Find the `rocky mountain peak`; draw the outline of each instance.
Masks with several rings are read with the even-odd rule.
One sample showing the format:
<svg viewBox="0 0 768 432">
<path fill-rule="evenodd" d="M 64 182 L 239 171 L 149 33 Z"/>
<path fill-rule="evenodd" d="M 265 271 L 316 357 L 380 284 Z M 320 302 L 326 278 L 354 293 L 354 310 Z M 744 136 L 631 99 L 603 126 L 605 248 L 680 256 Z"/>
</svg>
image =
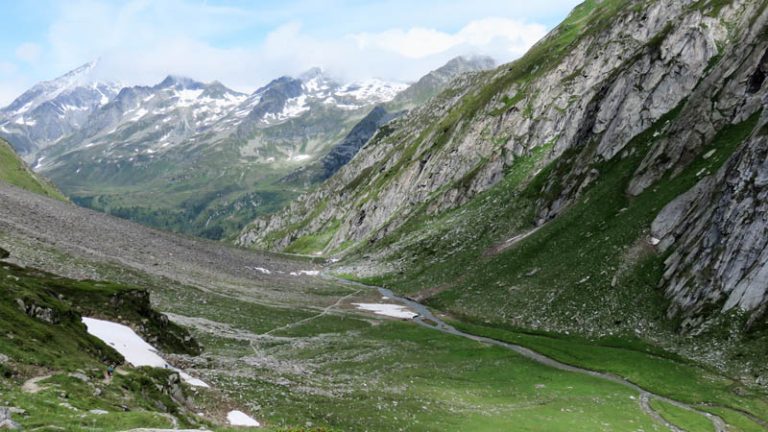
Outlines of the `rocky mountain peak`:
<svg viewBox="0 0 768 432">
<path fill-rule="evenodd" d="M 220 98 L 230 96 L 240 96 L 242 97 L 247 96 L 245 94 L 238 92 L 227 87 L 218 81 L 214 81 L 206 85 L 201 97 Z"/>
<path fill-rule="evenodd" d="M 468 56 L 459 56 L 450 60 L 443 66 L 437 69 L 436 71 L 459 73 L 471 71 L 492 69 L 496 66 L 496 62 L 491 56 L 475 55 L 470 55 Z"/>
<path fill-rule="evenodd" d="M 41 104 L 67 91 L 79 86 L 89 85 L 93 86 L 92 72 L 98 64 L 98 60 L 94 60 L 79 67 L 63 75 L 52 80 L 44 81 L 37 84 L 14 100 L 11 104 L 1 110 L 0 111 L 5 116 L 11 116 L 25 113 L 32 110 Z"/>
<path fill-rule="evenodd" d="M 315 79 L 327 79 L 328 77 L 323 67 L 315 66 L 298 75 L 298 79 L 305 82 Z"/>
<path fill-rule="evenodd" d="M 155 86 L 155 88 L 173 88 L 177 90 L 197 90 L 205 88 L 207 86 L 203 83 L 184 76 L 176 75 L 168 75 L 165 79 Z"/>
</svg>

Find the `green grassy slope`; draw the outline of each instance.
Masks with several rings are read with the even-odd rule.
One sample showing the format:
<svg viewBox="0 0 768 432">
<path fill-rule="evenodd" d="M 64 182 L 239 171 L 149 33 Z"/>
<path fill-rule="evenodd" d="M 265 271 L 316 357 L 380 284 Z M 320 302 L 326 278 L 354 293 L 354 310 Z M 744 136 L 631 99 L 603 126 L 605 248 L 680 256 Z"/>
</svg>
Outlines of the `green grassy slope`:
<svg viewBox="0 0 768 432">
<path fill-rule="evenodd" d="M 631 330 L 642 318 L 659 319 L 665 304 L 655 287 L 660 275 L 663 256 L 656 255 L 648 243 L 648 228 L 659 210 L 670 201 L 693 186 L 702 170 L 714 172 L 754 128 L 758 114 L 745 122 L 722 131 L 710 146 L 717 152 L 707 159 L 701 157 L 674 178 L 664 179 L 636 198 L 628 197 L 624 192 L 633 172 L 645 154 L 662 135 L 653 136 L 666 121 L 677 113 L 672 112 L 631 143 L 633 155 L 624 159 L 595 164 L 600 177 L 570 209 L 509 249 L 491 253 L 493 246 L 533 228 L 533 209 L 544 179 L 565 167 L 555 162 L 527 183 L 521 184 L 510 178 L 462 209 L 434 218 L 426 218 L 404 227 L 391 241 L 418 233 L 424 240 L 413 244 L 392 259 L 411 259 L 406 273 L 385 278 L 385 282 L 411 294 L 434 287 L 442 287 L 431 301 L 434 306 L 500 323 L 531 324 L 523 316 L 536 316 L 556 327 L 565 327 L 580 313 L 589 313 L 591 317 L 575 325 L 588 331 L 599 326 L 616 327 L 617 321 L 628 320 L 626 327 Z M 581 306 L 600 305 L 599 309 Z M 463 245 L 459 250 L 455 246 L 459 241 Z"/>
<path fill-rule="evenodd" d="M 52 184 L 36 175 L 18 156 L 10 145 L 4 140 L 0 138 L 0 180 L 21 188 L 40 194 L 64 201 L 67 201 L 63 194 Z"/>
<path fill-rule="evenodd" d="M 143 426 L 169 427 L 168 413 L 174 414 L 184 425 L 196 424 L 196 420 L 178 409 L 178 404 L 171 399 L 168 384 L 172 371 L 152 368 L 126 369 L 108 382 L 104 380 L 105 365 L 124 362 L 122 356 L 96 338 L 88 334 L 81 320 L 82 313 L 131 324 L 154 336 L 163 348 L 189 352 L 180 344 L 187 333 L 180 328 L 163 320 L 149 308 L 141 290 L 116 284 L 91 281 L 77 281 L 0 261 L 0 347 L 0 389 L 5 404 L 26 410 L 27 414 L 14 418 L 26 428 L 45 427 L 62 427 L 68 430 L 114 430 Z M 31 377 L 49 376 L 38 382 L 39 391 L 25 389 L 20 385 Z M 109 411 L 108 416 L 89 413 L 92 408 Z M 0 258 L 6 258 L 8 253 L 0 249 Z M 76 377 L 69 374 L 74 372 L 82 374 Z M 192 341 L 192 351 L 198 346 Z"/>
<path fill-rule="evenodd" d="M 161 229 L 215 239 L 225 239 L 231 237 L 253 218 L 276 211 L 305 190 L 292 185 L 281 184 L 277 181 L 297 167 L 297 163 L 275 164 L 264 164 L 241 159 L 233 143 L 231 148 L 203 156 L 179 155 L 176 159 L 147 161 L 134 165 L 84 166 L 78 175 L 73 175 L 62 168 L 50 172 L 51 176 L 76 204 Z"/>
<path fill-rule="evenodd" d="M 515 353 L 398 321 L 382 321 L 338 311 L 319 317 L 312 310 L 259 305 L 247 297 L 234 297 L 225 293 L 157 288 L 158 302 L 175 312 L 221 324 L 212 331 L 199 328 L 194 333 L 205 344 L 207 361 L 198 364 L 207 380 L 217 387 L 214 391 L 191 392 L 195 406 L 210 413 L 222 409 L 222 394 L 257 406 L 259 419 L 267 424 L 266 430 L 291 430 L 290 425 L 312 425 L 295 430 L 388 431 L 404 428 L 415 431 L 461 430 L 491 431 L 502 430 L 538 431 L 544 426 L 548 431 L 610 431 L 661 430 L 637 405 L 635 391 L 588 376 L 554 370 L 522 358 Z M 197 420 L 170 400 L 166 385 L 169 371 L 146 368 L 126 368 L 110 382 L 102 380 L 105 364 L 120 359 L 112 350 L 87 334 L 79 319 L 79 310 L 108 307 L 101 301 L 134 291 L 131 287 L 101 282 L 75 281 L 5 263 L 0 263 L 0 335 L 0 352 L 11 359 L 0 364 L 0 390 L 5 404 L 24 409 L 27 415 L 13 415 L 26 429 L 58 427 L 73 431 L 113 431 L 139 427 L 172 427 L 169 414 L 180 420 L 180 426 L 206 426 L 215 430 L 227 430 Z M 51 310 L 57 324 L 51 324 L 29 315 L 18 306 L 17 298 L 25 304 Z M 129 301 L 109 301 L 120 306 L 111 312 L 103 308 L 102 316 L 119 313 L 124 319 L 138 313 Z M 36 383 L 42 389 L 34 394 L 22 389 L 22 384 L 33 376 L 52 375 Z M 91 413 L 92 408 L 109 412 L 103 415 Z M 71 371 L 81 373 L 86 377 L 70 376 Z M 216 328 L 233 329 L 222 333 Z"/>
<path fill-rule="evenodd" d="M 659 393 L 708 406 L 749 430 L 755 423 L 737 412 L 743 410 L 768 422 L 768 398 L 764 392 L 691 361 L 659 349 L 635 335 L 654 333 L 656 342 L 677 340 L 676 322 L 665 319 L 667 301 L 658 287 L 665 257 L 650 246 L 648 232 L 651 221 L 664 205 L 694 185 L 704 173 L 714 173 L 755 129 L 760 112 L 741 123 L 724 128 L 701 154 L 714 153 L 697 158 L 677 176 L 664 178 L 635 198 L 623 193 L 638 164 L 658 139 L 664 139 L 663 125 L 676 117 L 678 110 L 673 110 L 630 144 L 627 158 L 593 164 L 600 176 L 571 207 L 560 216 L 504 250 L 503 241 L 531 231 L 535 205 L 547 178 L 558 178 L 558 171 L 567 169 L 577 155 L 568 153 L 536 174 L 524 164 L 518 167 L 522 172 L 510 172 L 501 183 L 463 207 L 439 216 L 420 215 L 384 240 L 382 249 L 402 241 L 406 246 L 388 259 L 407 263 L 404 271 L 365 280 L 424 299 L 428 304 L 465 321 L 456 325 L 466 331 L 527 346 L 568 363 L 614 373 Z M 767 355 L 764 332 L 757 331 L 742 336 L 730 358 L 732 368 L 746 359 L 761 359 Z M 695 424 L 701 420 L 661 405 L 670 421 Z M 525 330 L 532 328 L 590 335 L 585 339 Z M 713 327 L 699 336 L 698 341 L 719 340 L 721 329 Z"/>
<path fill-rule="evenodd" d="M 556 431 L 560 430 L 657 431 L 666 430 L 641 413 L 635 393 L 590 378 L 547 368 L 522 358 L 511 352 L 398 321 L 377 321 L 347 313 L 343 308 L 313 319 L 305 310 L 257 306 L 245 299 L 235 299 L 214 292 L 168 296 L 169 306 L 175 313 L 205 318 L 238 332 L 221 332 L 204 326 L 193 330 L 215 362 L 208 365 L 206 375 L 224 391 L 234 393 L 258 404 L 262 418 L 271 428 L 304 423 L 341 430 L 388 431 L 402 429 L 418 431 L 489 430 Z M 737 410 L 746 410 L 764 418 L 768 413 L 765 395 L 740 386 L 737 382 L 676 355 L 634 340 L 616 337 L 595 342 L 583 338 L 519 332 L 464 323 L 461 329 L 525 345 L 559 360 L 625 376 L 647 388 L 722 415 L 733 432 L 760 430 L 760 426 Z M 682 427 L 705 424 L 700 414 L 679 412 L 662 405 L 658 410 L 670 414 L 669 421 Z"/>
</svg>

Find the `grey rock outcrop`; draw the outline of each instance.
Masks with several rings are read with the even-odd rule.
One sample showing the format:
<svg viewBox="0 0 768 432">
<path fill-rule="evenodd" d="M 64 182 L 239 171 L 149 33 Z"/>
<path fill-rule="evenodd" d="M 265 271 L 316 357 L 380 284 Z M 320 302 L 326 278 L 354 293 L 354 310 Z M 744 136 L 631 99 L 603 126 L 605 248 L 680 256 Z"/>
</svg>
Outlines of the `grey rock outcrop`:
<svg viewBox="0 0 768 432">
<path fill-rule="evenodd" d="M 49 307 L 40 306 L 36 304 L 25 302 L 22 298 L 17 298 L 16 301 L 18 308 L 29 316 L 50 324 L 58 324 L 61 320 L 56 310 Z"/>
<path fill-rule="evenodd" d="M 11 419 L 12 408 L 6 407 L 0 407 L 0 430 L 20 430 L 22 429 L 19 423 L 16 422 Z"/>
<path fill-rule="evenodd" d="M 665 207 L 652 224 L 652 234 L 662 241 L 660 246 L 674 250 L 666 261 L 664 281 L 668 295 L 674 299 L 669 315 L 685 314 L 691 327 L 702 319 L 700 312 L 709 305 L 716 305 L 723 311 L 740 310 L 748 313 L 752 323 L 764 316 L 768 297 L 768 223 L 766 219 L 768 198 L 768 138 L 764 122 L 750 138 L 746 146 L 716 173 L 703 179 L 692 189 Z"/>
</svg>

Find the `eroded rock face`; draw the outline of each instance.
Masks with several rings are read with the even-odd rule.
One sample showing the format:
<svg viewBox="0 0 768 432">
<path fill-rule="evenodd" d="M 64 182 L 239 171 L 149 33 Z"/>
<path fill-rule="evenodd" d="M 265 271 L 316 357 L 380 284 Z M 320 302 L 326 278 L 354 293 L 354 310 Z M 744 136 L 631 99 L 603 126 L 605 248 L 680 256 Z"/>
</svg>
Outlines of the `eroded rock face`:
<svg viewBox="0 0 768 432">
<path fill-rule="evenodd" d="M 764 126 L 758 126 L 746 145 L 732 160 L 717 173 L 700 181 L 694 188 L 671 203 L 659 214 L 652 227 L 653 234 L 662 240 L 662 246 L 674 250 L 666 261 L 664 280 L 668 295 L 674 300 L 669 315 L 681 313 L 689 317 L 689 324 L 695 323 L 697 313 L 708 304 L 718 305 L 722 311 L 739 309 L 750 313 L 751 322 L 765 315 L 765 306 L 768 299 L 768 137 Z"/>
<path fill-rule="evenodd" d="M 635 149 L 629 146 L 633 139 L 653 126 L 659 135 L 628 182 L 627 195 L 637 196 L 662 179 L 678 176 L 692 163 L 704 157 L 722 129 L 756 116 L 768 103 L 765 81 L 768 74 L 768 10 L 761 0 L 736 0 L 716 10 L 692 1 L 661 0 L 637 3 L 614 14 L 609 25 L 590 28 L 554 66 L 530 65 L 525 80 L 511 79 L 516 64 L 502 66 L 493 72 L 464 76 L 429 104 L 389 123 L 390 133 L 375 135 L 352 161 L 316 191 L 304 196 L 276 216 L 254 222 L 239 238 L 241 244 L 282 249 L 304 236 L 331 233 L 326 252 L 349 242 L 354 244 L 377 243 L 422 210 L 434 215 L 461 206 L 498 183 L 521 158 L 543 150 L 533 172 L 552 161 L 561 169 L 546 179 L 536 209 L 536 223 L 542 224 L 558 216 L 600 177 L 599 162 L 625 157 Z M 745 142 L 737 143 L 735 155 L 717 172 L 697 172 L 698 184 L 661 211 L 650 229 L 660 249 L 671 252 L 661 286 L 670 301 L 669 316 L 682 316 L 688 328 L 702 323 L 701 314 L 740 309 L 749 312 L 753 321 L 764 315 L 768 296 L 768 242 L 765 186 L 768 182 L 763 117 Z M 559 37 L 556 29 L 541 44 Z M 486 100 L 478 96 L 492 90 L 494 94 Z"/>
<path fill-rule="evenodd" d="M 493 72 L 461 78 L 449 90 L 426 106 L 388 125 L 396 131 L 385 137 L 374 137 L 358 155 L 320 190 L 301 198 L 282 213 L 256 222 L 245 230 L 239 240 L 240 244 L 282 249 L 296 239 L 322 230 L 335 221 L 341 224 L 326 250 L 331 250 L 344 242 L 377 241 L 406 221 L 418 206 L 428 202 L 431 214 L 458 207 L 499 182 L 508 168 L 538 147 L 547 149 L 540 166 L 559 157 L 566 150 L 597 142 L 596 150 L 585 157 L 583 167 L 576 166 L 560 197 L 541 204 L 540 221 L 552 219 L 574 199 L 592 160 L 614 158 L 637 135 L 689 96 L 728 37 L 725 24 L 734 20 L 746 21 L 745 15 L 733 16 L 738 7 L 758 8 L 757 2 L 741 2 L 732 9 L 725 8 L 719 17 L 710 17 L 690 6 L 690 1 L 659 0 L 644 8 L 628 8 L 614 17 L 610 27 L 588 33 L 554 67 L 539 71 L 535 64 L 529 73 L 533 79 L 507 82 L 511 67 L 507 64 Z M 465 112 L 451 124 L 449 113 L 465 110 L 464 103 L 491 85 L 500 87 L 493 96 L 475 112 Z M 557 29 L 541 43 L 559 36 Z"/>
<path fill-rule="evenodd" d="M 58 324 L 61 320 L 58 314 L 54 309 L 37 305 L 33 303 L 28 304 L 22 298 L 17 298 L 16 302 L 19 309 L 29 316 L 36 319 L 43 321 L 50 324 Z"/>
</svg>

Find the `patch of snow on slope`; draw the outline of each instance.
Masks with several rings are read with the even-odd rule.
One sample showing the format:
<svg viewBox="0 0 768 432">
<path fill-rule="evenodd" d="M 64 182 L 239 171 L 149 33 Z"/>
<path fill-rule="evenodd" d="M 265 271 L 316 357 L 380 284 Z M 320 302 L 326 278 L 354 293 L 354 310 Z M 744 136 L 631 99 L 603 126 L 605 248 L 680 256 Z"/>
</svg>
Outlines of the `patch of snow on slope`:
<svg viewBox="0 0 768 432">
<path fill-rule="evenodd" d="M 378 79 L 371 79 L 346 85 L 334 94 L 341 96 L 345 96 L 372 103 L 376 103 L 387 102 L 391 100 L 399 93 L 409 86 L 407 84 L 386 82 Z"/>
<path fill-rule="evenodd" d="M 43 161 L 45 158 L 45 156 L 41 156 L 37 161 L 35 165 L 35 166 L 31 169 L 36 170 L 40 169 L 43 165 Z"/>
<path fill-rule="evenodd" d="M 18 110 L 17 113 L 22 114 L 28 111 L 32 108 L 34 101 L 31 101 L 27 103 Z"/>
<path fill-rule="evenodd" d="M 121 354 L 128 362 L 135 366 L 148 366 L 162 368 L 168 368 L 178 372 L 182 379 L 190 385 L 201 387 L 210 387 L 206 383 L 170 365 L 159 355 L 154 347 L 146 342 L 129 327 L 124 325 L 108 321 L 91 318 L 83 317 L 82 321 L 86 325 L 88 333 L 98 338 Z"/>
<path fill-rule="evenodd" d="M 399 318 L 411 319 L 419 315 L 404 306 L 395 304 L 373 303 L 352 303 L 359 309 L 369 311 L 379 315 Z"/>
<path fill-rule="evenodd" d="M 190 106 L 194 103 L 203 92 L 203 89 L 194 90 L 184 89 L 186 90 L 181 90 L 176 93 L 179 99 L 177 106 L 183 107 Z"/>
<path fill-rule="evenodd" d="M 311 157 L 310 155 L 302 154 L 298 154 L 296 155 L 291 155 L 289 158 L 290 161 L 304 161 L 310 159 Z"/>
<path fill-rule="evenodd" d="M 69 111 L 84 111 L 89 109 L 89 107 L 85 106 L 80 106 L 68 104 L 65 104 L 61 106 L 61 110 L 66 112 Z"/>
<path fill-rule="evenodd" d="M 271 272 L 270 270 L 260 267 L 253 267 L 253 269 L 260 272 L 264 274 L 270 274 Z"/>
<path fill-rule="evenodd" d="M 241 411 L 237 410 L 232 410 L 227 415 L 227 419 L 230 425 L 237 426 L 252 426 L 259 427 L 260 423 L 251 417 Z"/>
<path fill-rule="evenodd" d="M 320 272 L 316 270 L 300 270 L 302 271 L 288 273 L 292 276 L 308 275 L 309 276 L 317 276 L 321 273 Z"/>
<path fill-rule="evenodd" d="M 140 119 L 149 112 L 147 110 L 143 108 L 139 108 L 134 115 L 129 121 L 136 121 Z"/>
<path fill-rule="evenodd" d="M 283 110 L 278 113 L 268 113 L 264 115 L 264 119 L 268 121 L 272 120 L 275 121 L 280 121 L 299 116 L 311 108 L 306 103 L 307 95 L 302 95 L 297 97 L 288 99 L 285 103 Z"/>
<path fill-rule="evenodd" d="M 314 93 L 329 89 L 329 86 L 323 82 L 317 77 L 316 77 L 304 82 L 302 85 L 305 90 L 309 93 Z"/>
<path fill-rule="evenodd" d="M 25 120 L 23 116 L 22 116 L 17 119 L 13 122 L 20 125 L 33 126 L 37 123 L 36 122 L 35 120 Z"/>
</svg>

